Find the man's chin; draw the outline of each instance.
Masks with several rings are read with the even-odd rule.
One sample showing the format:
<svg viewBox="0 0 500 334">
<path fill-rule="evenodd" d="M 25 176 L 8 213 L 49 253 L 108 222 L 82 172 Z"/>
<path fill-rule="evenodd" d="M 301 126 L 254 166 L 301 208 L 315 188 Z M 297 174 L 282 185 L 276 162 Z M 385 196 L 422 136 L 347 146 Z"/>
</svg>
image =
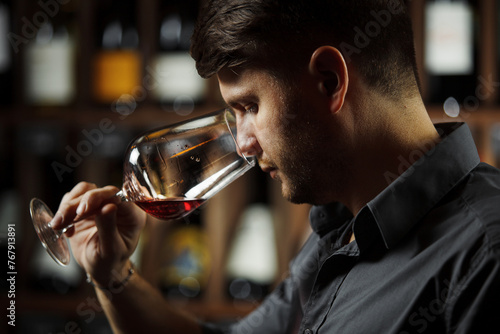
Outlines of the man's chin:
<svg viewBox="0 0 500 334">
<path fill-rule="evenodd" d="M 308 196 L 304 196 L 306 192 L 300 191 L 296 189 L 291 189 L 288 187 L 283 183 L 282 184 L 282 196 L 288 201 L 294 204 L 302 204 L 309 203 L 311 199 L 307 197 L 310 197 Z"/>
</svg>

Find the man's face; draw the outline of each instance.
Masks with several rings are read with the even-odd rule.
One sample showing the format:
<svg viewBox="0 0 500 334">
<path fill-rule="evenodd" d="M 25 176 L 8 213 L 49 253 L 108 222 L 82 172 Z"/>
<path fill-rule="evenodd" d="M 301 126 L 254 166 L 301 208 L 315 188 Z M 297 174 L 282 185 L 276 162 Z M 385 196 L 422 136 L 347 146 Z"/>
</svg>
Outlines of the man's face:
<svg viewBox="0 0 500 334">
<path fill-rule="evenodd" d="M 335 177 L 332 173 L 343 169 L 342 159 L 337 159 L 341 151 L 325 152 L 325 144 L 331 145 L 333 135 L 329 115 L 324 106 L 317 102 L 316 93 L 307 83 L 307 79 L 299 80 L 299 86 L 289 87 L 262 70 L 248 69 L 236 72 L 229 69 L 225 69 L 218 74 L 221 93 L 228 105 L 234 110 L 237 119 L 238 143 L 244 154 L 256 156 L 263 171 L 270 173 L 271 177 L 281 182 L 283 196 L 292 202 L 317 204 L 329 202 L 330 187 Z M 332 152 L 335 156 L 332 163 Z"/>
</svg>

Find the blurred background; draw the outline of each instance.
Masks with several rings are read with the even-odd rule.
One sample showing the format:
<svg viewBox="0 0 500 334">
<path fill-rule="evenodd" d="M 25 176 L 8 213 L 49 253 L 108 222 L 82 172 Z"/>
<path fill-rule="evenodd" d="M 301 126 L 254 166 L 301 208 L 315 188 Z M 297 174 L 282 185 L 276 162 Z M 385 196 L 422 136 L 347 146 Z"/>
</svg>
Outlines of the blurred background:
<svg viewBox="0 0 500 334">
<path fill-rule="evenodd" d="M 81 180 L 121 187 L 122 158 L 129 142 L 139 133 L 218 109 L 223 106 L 216 80 L 199 79 L 189 54 L 189 39 L 201 0 L 0 0 L 0 253 L 3 263 L 0 273 L 0 301 L 4 315 L 0 324 L 0 333 L 110 333 L 109 327 L 83 272 L 74 262 L 67 268 L 57 266 L 40 245 L 31 223 L 28 207 L 31 197 L 41 197 L 55 211 L 62 196 Z M 307 219 L 309 207 L 289 204 L 281 198 L 280 186 L 255 169 L 227 188 L 189 217 L 175 222 L 164 222 L 150 218 L 133 259 L 142 274 L 176 305 L 210 321 L 229 321 L 250 312 L 286 273 L 287 265 L 310 232 Z M 422 93 L 434 122 L 466 121 L 473 131 L 482 160 L 500 166 L 499 46 L 500 4 L 496 0 L 456 1 L 410 0 L 409 4 L 413 18 Z M 374 38 L 385 23 L 381 17 L 374 15 L 373 23 L 362 30 L 366 38 Z M 15 327 L 9 325 L 11 310 L 6 310 L 15 301 Z"/>
</svg>

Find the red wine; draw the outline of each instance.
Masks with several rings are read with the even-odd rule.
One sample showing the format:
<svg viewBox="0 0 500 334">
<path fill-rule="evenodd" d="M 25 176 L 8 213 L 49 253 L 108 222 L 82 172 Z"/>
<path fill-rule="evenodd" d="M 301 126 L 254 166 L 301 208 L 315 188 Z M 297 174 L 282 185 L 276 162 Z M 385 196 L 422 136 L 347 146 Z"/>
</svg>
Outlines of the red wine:
<svg viewBox="0 0 500 334">
<path fill-rule="evenodd" d="M 153 200 L 137 201 L 135 202 L 138 206 L 149 214 L 155 217 L 160 219 L 169 220 L 178 219 L 186 216 L 206 201 L 202 199 L 195 199 L 173 198 L 170 199 L 160 200 Z"/>
</svg>

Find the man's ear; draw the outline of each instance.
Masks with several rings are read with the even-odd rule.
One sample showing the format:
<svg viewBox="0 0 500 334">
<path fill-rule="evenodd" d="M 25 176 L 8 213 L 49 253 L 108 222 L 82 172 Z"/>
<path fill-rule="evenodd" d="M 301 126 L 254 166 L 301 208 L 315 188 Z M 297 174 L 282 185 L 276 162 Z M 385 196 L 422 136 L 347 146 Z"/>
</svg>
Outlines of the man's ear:
<svg viewBox="0 0 500 334">
<path fill-rule="evenodd" d="M 344 58 L 337 48 L 330 46 L 321 46 L 312 54 L 309 64 L 310 73 L 317 79 L 319 91 L 330 99 L 330 110 L 335 113 L 341 109 L 343 105 L 347 91 L 349 82 L 348 69 Z"/>
</svg>

